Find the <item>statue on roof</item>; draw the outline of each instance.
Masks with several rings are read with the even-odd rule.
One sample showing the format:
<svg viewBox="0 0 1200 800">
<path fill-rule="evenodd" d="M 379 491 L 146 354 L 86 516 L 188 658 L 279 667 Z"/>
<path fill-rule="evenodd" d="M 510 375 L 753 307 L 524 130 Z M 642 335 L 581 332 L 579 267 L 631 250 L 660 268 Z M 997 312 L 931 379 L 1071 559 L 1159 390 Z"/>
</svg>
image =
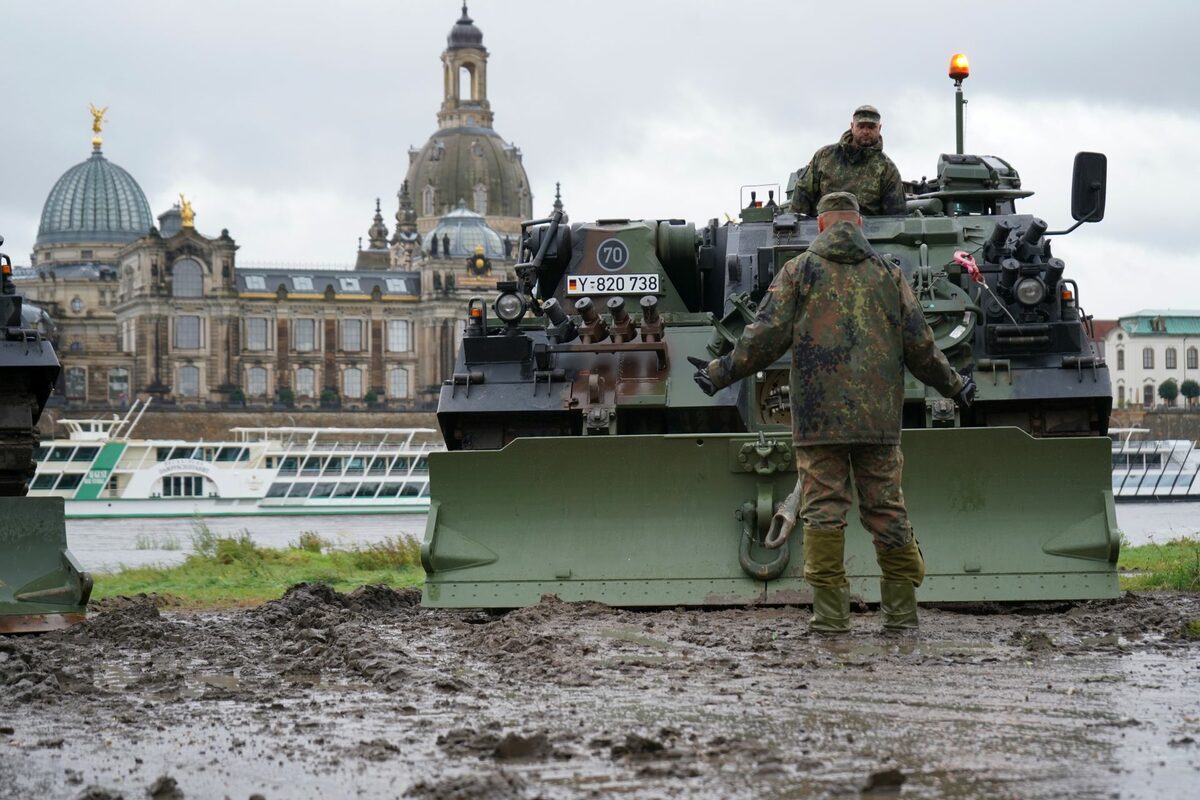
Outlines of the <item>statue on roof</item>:
<svg viewBox="0 0 1200 800">
<path fill-rule="evenodd" d="M 194 220 L 195 214 L 191 202 L 186 199 L 182 193 L 180 195 L 180 204 L 181 226 L 185 228 L 194 228 Z"/>
<path fill-rule="evenodd" d="M 98 110 L 94 104 L 89 104 L 89 109 L 93 117 L 92 129 L 94 134 L 92 141 L 93 146 L 98 148 L 101 144 L 102 140 L 100 135 L 105 113 L 109 110 L 107 106 Z"/>
</svg>

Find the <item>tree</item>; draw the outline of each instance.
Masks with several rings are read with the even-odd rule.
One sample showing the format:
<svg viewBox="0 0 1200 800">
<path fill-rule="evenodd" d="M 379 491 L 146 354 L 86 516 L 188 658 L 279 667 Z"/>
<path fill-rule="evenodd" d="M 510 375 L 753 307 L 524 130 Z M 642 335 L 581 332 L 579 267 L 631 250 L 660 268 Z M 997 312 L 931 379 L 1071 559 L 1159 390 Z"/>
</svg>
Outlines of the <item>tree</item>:
<svg viewBox="0 0 1200 800">
<path fill-rule="evenodd" d="M 1166 401 L 1167 406 L 1173 406 L 1179 394 L 1179 388 L 1174 379 L 1169 379 L 1160 384 L 1157 391 L 1159 397 Z"/>
<path fill-rule="evenodd" d="M 282 387 L 277 390 L 277 397 L 279 402 L 284 405 L 290 407 L 294 405 L 295 397 L 293 390 L 288 387 Z"/>
<path fill-rule="evenodd" d="M 1198 397 L 1200 397 L 1200 383 L 1191 379 L 1184 380 L 1180 388 L 1181 394 L 1187 399 L 1189 407 L 1194 406 Z"/>
</svg>

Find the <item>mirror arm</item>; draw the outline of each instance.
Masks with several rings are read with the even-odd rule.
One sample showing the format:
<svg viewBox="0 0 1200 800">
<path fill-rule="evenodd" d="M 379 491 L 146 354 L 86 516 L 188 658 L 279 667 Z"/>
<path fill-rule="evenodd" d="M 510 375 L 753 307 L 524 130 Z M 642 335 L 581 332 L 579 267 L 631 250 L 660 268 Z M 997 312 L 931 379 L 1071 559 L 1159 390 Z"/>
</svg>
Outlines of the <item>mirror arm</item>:
<svg viewBox="0 0 1200 800">
<path fill-rule="evenodd" d="M 1047 231 L 1043 236 L 1064 236 L 1074 231 L 1086 222 L 1091 221 L 1091 216 L 1096 213 L 1099 207 L 1099 203 L 1095 203 L 1093 207 L 1089 212 L 1067 229 L 1060 231 Z"/>
</svg>

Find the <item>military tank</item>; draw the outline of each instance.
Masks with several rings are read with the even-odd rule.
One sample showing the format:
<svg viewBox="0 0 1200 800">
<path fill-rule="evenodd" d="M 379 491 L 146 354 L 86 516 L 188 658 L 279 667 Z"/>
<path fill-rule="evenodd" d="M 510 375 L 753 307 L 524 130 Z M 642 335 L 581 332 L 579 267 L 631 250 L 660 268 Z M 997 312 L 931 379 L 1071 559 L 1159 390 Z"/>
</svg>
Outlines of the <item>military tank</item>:
<svg viewBox="0 0 1200 800">
<path fill-rule="evenodd" d="M 752 191 L 737 223 L 613 219 L 570 224 L 561 213 L 523 224 L 517 280 L 499 284 L 494 301 L 474 297 L 453 375 L 441 388 L 437 416 L 449 451 L 430 459 L 432 503 L 422 550 L 425 605 L 442 607 L 515 607 L 535 602 L 544 594 L 625 606 L 712 605 L 808 602 L 798 532 L 779 550 L 763 546 L 796 481 L 790 432 L 789 357 L 709 398 L 694 385 L 686 356 L 714 357 L 730 350 L 781 265 L 804 250 L 817 234 L 817 220 L 789 213 L 769 190 L 765 202 Z M 934 179 L 910 183 L 906 216 L 866 218 L 863 231 L 876 250 L 898 263 L 914 289 L 941 348 L 955 368 L 975 370 L 979 393 L 967 413 L 907 375 L 903 413 L 904 488 L 910 515 L 928 561 L 923 601 L 996 601 L 1115 597 L 1118 542 L 1110 483 L 1110 377 L 1089 341 L 1090 320 L 1080 307 L 1080 288 L 1052 249 L 1050 226 L 1016 207 L 1030 195 L 1012 164 L 996 156 L 966 154 L 941 154 Z M 1104 217 L 1106 159 L 1101 153 L 1080 153 L 1075 158 L 1072 199 L 1075 226 Z M 851 512 L 846 564 L 854 595 L 876 601 L 878 572 L 870 539 Z"/>
<path fill-rule="evenodd" d="M 0 319 L 5 323 L 0 344 L 0 478 L 0 634 L 45 631 L 64 627 L 84 619 L 93 581 L 67 549 L 63 498 L 26 498 L 27 485 L 35 470 L 33 456 L 39 440 L 36 425 L 60 373 L 60 364 L 46 332 L 47 318 L 42 310 L 25 302 L 13 283 L 11 259 L 0 252 Z"/>
</svg>

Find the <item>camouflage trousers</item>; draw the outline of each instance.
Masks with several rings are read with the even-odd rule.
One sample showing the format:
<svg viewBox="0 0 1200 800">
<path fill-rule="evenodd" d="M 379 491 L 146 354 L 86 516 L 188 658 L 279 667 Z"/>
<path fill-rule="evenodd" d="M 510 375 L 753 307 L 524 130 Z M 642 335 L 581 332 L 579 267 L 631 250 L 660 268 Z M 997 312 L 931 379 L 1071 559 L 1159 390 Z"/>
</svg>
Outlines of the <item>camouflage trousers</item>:
<svg viewBox="0 0 1200 800">
<path fill-rule="evenodd" d="M 857 491 L 861 524 L 872 536 L 876 550 L 889 551 L 906 546 L 913 538 L 901 487 L 903 456 L 898 445 L 851 444 L 800 446 L 795 448 L 801 498 L 800 518 L 806 529 L 845 529 L 848 512 L 852 504 L 851 482 Z"/>
</svg>

